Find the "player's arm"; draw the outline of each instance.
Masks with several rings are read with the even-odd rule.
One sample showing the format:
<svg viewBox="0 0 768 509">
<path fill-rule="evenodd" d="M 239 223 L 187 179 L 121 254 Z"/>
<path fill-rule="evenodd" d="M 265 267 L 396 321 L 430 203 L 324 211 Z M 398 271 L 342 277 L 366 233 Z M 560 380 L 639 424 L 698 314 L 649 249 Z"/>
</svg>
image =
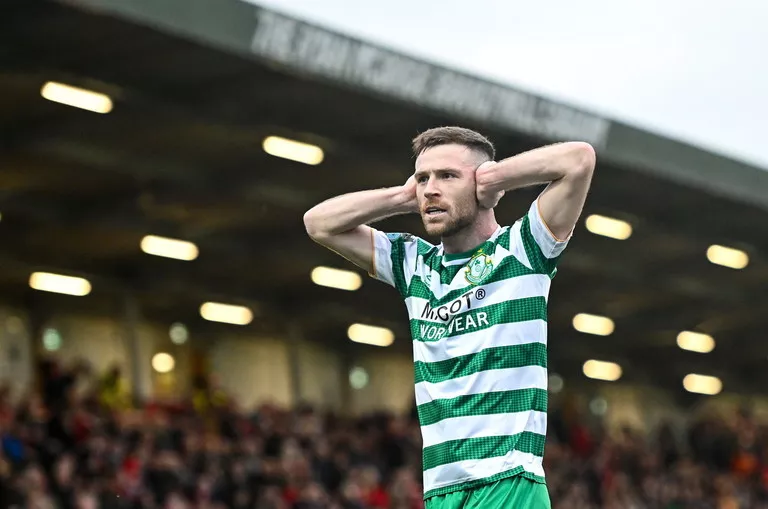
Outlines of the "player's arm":
<svg viewBox="0 0 768 509">
<path fill-rule="evenodd" d="M 411 177 L 403 186 L 355 192 L 335 197 L 320 203 L 305 213 L 304 222 L 307 233 L 316 242 L 335 252 L 371 274 L 375 273 L 374 260 L 374 242 L 372 229 L 367 224 L 396 215 L 418 211 L 415 180 Z"/>
<path fill-rule="evenodd" d="M 596 162 L 595 152 L 591 145 L 581 142 L 566 142 L 543 147 L 519 154 L 496 163 L 491 162 L 481 165 L 476 173 L 478 199 L 482 206 L 491 207 L 495 206 L 503 192 L 533 185 L 549 184 L 538 199 L 539 214 L 553 236 L 560 241 L 568 238 L 580 216 L 587 196 Z"/>
</svg>

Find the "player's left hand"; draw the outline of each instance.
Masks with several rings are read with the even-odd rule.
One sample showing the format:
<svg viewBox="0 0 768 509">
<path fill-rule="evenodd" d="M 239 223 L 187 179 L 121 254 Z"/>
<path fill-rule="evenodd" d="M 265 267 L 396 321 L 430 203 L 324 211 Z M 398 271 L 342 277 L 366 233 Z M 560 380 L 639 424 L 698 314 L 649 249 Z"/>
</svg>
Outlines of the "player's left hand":
<svg viewBox="0 0 768 509">
<path fill-rule="evenodd" d="M 487 192 L 483 186 L 477 185 L 477 197 L 480 207 L 486 209 L 492 209 L 496 207 L 501 199 L 504 195 L 506 191 L 494 192 Z M 477 168 L 476 172 L 491 166 L 498 164 L 494 161 L 486 161 Z"/>
</svg>

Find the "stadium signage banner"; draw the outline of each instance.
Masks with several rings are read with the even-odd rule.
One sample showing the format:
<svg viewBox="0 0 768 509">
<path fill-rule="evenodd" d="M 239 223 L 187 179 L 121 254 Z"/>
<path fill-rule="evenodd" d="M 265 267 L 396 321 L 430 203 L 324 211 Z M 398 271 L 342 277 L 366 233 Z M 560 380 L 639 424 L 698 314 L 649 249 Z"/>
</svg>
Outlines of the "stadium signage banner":
<svg viewBox="0 0 768 509">
<path fill-rule="evenodd" d="M 299 72 L 308 73 L 344 83 L 476 121 L 491 123 L 523 133 L 551 139 L 579 139 L 604 148 L 610 127 L 609 120 L 514 89 L 421 61 L 336 33 L 266 9 L 256 7 L 257 23 L 252 36 L 250 47 L 252 53 L 264 59 L 278 63 Z"/>
</svg>

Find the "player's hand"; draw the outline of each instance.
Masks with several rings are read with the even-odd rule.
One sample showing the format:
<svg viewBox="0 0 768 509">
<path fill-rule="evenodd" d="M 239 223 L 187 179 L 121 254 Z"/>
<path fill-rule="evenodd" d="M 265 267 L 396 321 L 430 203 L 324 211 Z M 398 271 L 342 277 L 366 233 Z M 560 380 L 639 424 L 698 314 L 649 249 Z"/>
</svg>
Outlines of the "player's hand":
<svg viewBox="0 0 768 509">
<path fill-rule="evenodd" d="M 405 213 L 419 213 L 419 207 L 417 197 L 417 184 L 414 176 L 412 174 L 400 190 L 403 194 L 404 204 L 403 208 Z"/>
<path fill-rule="evenodd" d="M 477 197 L 480 207 L 484 209 L 492 209 L 496 207 L 501 199 L 504 195 L 506 191 L 494 192 L 489 192 L 484 186 L 478 185 L 476 190 L 477 192 Z M 484 169 L 497 164 L 495 161 L 486 161 L 477 168 L 476 173 Z"/>
</svg>

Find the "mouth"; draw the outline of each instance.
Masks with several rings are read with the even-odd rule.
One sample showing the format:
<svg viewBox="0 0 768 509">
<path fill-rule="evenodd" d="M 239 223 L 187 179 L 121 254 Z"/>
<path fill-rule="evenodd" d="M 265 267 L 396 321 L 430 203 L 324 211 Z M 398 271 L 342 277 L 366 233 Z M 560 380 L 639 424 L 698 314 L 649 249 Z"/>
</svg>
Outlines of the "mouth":
<svg viewBox="0 0 768 509">
<path fill-rule="evenodd" d="M 425 216 L 430 217 L 436 217 L 446 213 L 447 211 L 444 209 L 438 207 L 432 206 L 428 207 L 424 210 L 424 212 Z"/>
</svg>

